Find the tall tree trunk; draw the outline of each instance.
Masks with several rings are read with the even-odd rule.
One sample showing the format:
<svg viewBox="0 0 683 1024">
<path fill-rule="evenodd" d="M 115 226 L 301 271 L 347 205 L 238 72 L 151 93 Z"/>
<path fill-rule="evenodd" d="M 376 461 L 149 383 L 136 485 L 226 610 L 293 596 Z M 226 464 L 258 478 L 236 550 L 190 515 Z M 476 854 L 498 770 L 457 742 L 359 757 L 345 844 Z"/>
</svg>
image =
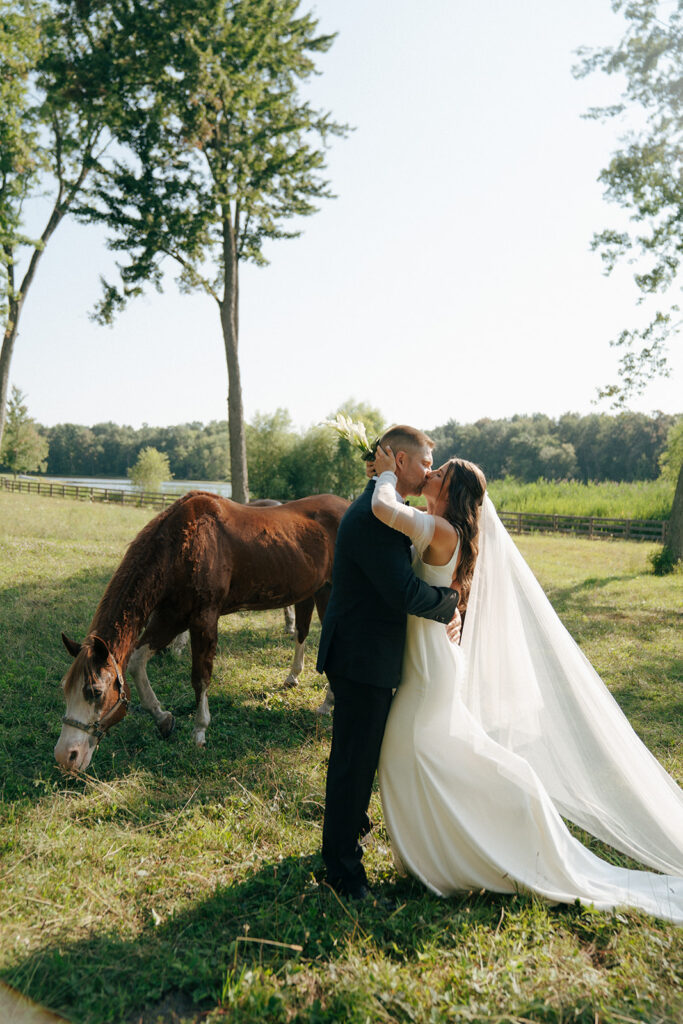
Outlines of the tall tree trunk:
<svg viewBox="0 0 683 1024">
<path fill-rule="evenodd" d="M 668 539 L 667 545 L 672 552 L 675 559 L 679 560 L 683 559 L 683 464 L 678 477 L 669 524 Z"/>
<path fill-rule="evenodd" d="M 9 304 L 8 319 L 0 352 L 0 449 L 1 451 L 4 431 L 6 423 L 10 368 L 14 345 L 18 330 L 18 319 L 19 309 L 16 301 L 10 300 Z"/>
<path fill-rule="evenodd" d="M 220 310 L 228 373 L 228 415 L 231 473 L 231 491 L 233 500 L 245 504 L 249 500 L 246 446 L 238 349 L 238 262 L 234 227 L 229 209 L 224 207 L 223 220 L 223 245 L 225 276 L 224 298 L 220 304 Z"/>
<path fill-rule="evenodd" d="M 87 169 L 83 167 L 76 182 L 71 189 L 67 202 L 62 202 L 63 189 L 61 185 L 52 211 L 39 242 L 34 249 L 27 269 L 18 292 L 15 291 L 15 273 L 14 252 L 6 247 L 4 254 L 8 277 L 9 291 L 8 316 L 0 356 L 0 449 L 5 425 L 10 368 L 14 345 L 18 332 L 19 321 L 23 305 L 34 278 L 39 263 L 46 246 L 57 227 L 65 215 L 69 204 L 80 188 L 87 174 Z"/>
</svg>

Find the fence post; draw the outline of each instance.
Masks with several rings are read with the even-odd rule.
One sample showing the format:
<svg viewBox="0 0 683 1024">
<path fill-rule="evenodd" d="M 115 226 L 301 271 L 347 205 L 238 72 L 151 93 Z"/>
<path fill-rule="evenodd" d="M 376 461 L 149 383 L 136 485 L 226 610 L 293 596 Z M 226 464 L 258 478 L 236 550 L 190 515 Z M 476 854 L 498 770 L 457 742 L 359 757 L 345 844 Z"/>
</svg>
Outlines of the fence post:
<svg viewBox="0 0 683 1024">
<path fill-rule="evenodd" d="M 593 539 L 594 533 L 594 517 L 590 516 L 589 537 Z"/>
</svg>

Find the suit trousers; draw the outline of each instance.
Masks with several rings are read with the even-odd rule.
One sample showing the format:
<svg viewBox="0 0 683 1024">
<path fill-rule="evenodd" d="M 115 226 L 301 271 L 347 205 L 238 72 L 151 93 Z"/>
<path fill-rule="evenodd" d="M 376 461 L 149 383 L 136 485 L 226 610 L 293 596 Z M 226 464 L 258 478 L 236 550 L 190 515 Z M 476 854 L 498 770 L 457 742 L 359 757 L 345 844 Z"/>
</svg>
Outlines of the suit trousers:
<svg viewBox="0 0 683 1024">
<path fill-rule="evenodd" d="M 362 849 L 359 840 L 370 828 L 367 812 L 392 696 L 391 688 L 353 682 L 333 674 L 328 677 L 335 698 L 332 741 L 327 773 L 322 852 L 327 871 L 327 881 L 336 891 L 352 894 L 368 881 L 362 862 Z"/>
</svg>

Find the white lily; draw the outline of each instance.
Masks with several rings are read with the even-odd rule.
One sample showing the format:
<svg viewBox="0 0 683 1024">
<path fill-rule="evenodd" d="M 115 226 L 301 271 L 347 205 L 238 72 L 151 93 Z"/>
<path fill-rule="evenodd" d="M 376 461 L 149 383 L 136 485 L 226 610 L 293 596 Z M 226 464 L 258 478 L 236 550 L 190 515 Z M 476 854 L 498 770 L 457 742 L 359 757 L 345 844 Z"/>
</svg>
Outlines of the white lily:
<svg viewBox="0 0 683 1024">
<path fill-rule="evenodd" d="M 348 441 L 351 445 L 359 450 L 363 454 L 370 453 L 372 449 L 368 441 L 365 424 L 361 421 L 354 422 L 347 416 L 342 413 L 338 413 L 335 419 L 323 421 L 323 425 L 329 426 L 336 430 L 339 435 Z"/>
</svg>

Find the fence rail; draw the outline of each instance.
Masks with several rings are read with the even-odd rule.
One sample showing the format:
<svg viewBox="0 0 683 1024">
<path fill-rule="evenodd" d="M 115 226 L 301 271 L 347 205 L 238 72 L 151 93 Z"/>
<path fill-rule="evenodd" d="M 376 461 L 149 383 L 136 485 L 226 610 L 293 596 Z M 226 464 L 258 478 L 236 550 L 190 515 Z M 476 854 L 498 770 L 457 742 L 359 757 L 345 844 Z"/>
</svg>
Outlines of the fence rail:
<svg viewBox="0 0 683 1024">
<path fill-rule="evenodd" d="M 553 532 L 593 538 L 616 538 L 666 543 L 668 524 L 667 520 L 651 520 L 535 513 L 499 511 L 499 516 L 510 533 Z M 0 477 L 0 490 L 34 493 L 45 496 L 114 503 L 161 509 L 173 503 L 180 496 L 153 492 L 147 493 L 136 491 L 102 487 L 95 487 L 37 480 L 18 480 Z"/>
<path fill-rule="evenodd" d="M 666 543 L 668 524 L 666 520 L 631 519 L 591 516 L 579 516 L 560 514 L 524 513 L 499 511 L 499 516 L 510 533 L 555 532 L 593 538 L 616 538 Z"/>
<path fill-rule="evenodd" d="M 0 480 L 0 488 L 6 491 L 15 492 L 34 493 L 44 496 L 122 504 L 161 509 L 173 503 L 181 495 L 156 492 L 144 492 L 114 488 L 96 487 L 51 481 L 10 479 L 3 476 Z"/>
</svg>

